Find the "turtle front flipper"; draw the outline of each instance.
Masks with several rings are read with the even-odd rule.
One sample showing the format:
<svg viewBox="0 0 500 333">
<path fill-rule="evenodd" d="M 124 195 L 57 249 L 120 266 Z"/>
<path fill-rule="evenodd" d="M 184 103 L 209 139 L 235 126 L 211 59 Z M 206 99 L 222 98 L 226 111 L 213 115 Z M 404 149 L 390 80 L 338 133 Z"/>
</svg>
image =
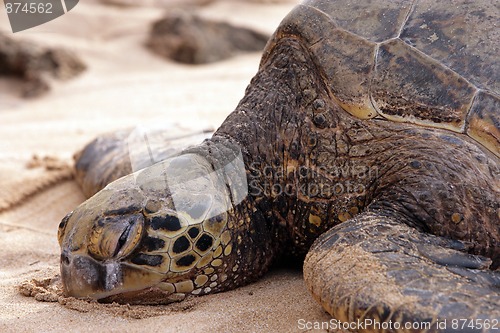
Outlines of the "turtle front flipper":
<svg viewBox="0 0 500 333">
<path fill-rule="evenodd" d="M 370 332 L 438 332 L 442 331 L 473 332 L 489 332 L 500 319 L 500 272 L 489 269 L 492 259 L 467 253 L 468 247 L 466 243 L 424 233 L 401 222 L 403 218 L 389 214 L 368 211 L 326 232 L 311 247 L 304 264 L 305 282 L 316 300 L 333 316 L 340 321 L 357 326 L 352 328 Z"/>
<path fill-rule="evenodd" d="M 126 175 L 144 168 L 174 155 L 187 147 L 197 144 L 212 134 L 212 130 L 188 132 L 173 128 L 160 128 L 153 130 L 145 130 L 139 127 L 134 129 L 122 130 L 101 135 L 88 144 L 79 152 L 75 154 L 75 178 L 80 185 L 84 194 L 89 198 L 113 181 Z"/>
</svg>

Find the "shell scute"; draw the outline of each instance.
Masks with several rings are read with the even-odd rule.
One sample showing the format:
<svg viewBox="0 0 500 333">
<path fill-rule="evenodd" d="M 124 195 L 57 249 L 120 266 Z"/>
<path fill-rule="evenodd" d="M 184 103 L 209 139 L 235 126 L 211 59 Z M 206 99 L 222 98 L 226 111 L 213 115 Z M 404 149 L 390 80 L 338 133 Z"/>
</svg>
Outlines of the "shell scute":
<svg viewBox="0 0 500 333">
<path fill-rule="evenodd" d="M 443 67 L 437 62 L 415 51 L 401 40 L 394 40 L 380 46 L 377 65 L 371 93 L 374 103 L 382 115 L 390 120 L 403 121 L 449 129 L 458 132 L 462 132 L 466 116 L 477 89 L 460 76 L 452 71 Z"/>
<path fill-rule="evenodd" d="M 335 23 L 340 27 L 370 41 L 381 42 L 388 39 L 398 37 L 400 28 L 404 24 L 406 17 L 412 6 L 412 0 L 393 0 L 389 1 L 383 0 L 362 1 L 342 0 L 338 1 L 312 0 L 304 1 L 305 5 L 312 6 L 328 14 Z"/>
<path fill-rule="evenodd" d="M 500 62 L 498 62 L 498 47 L 500 43 L 500 29 L 498 29 L 498 22 L 500 15 L 500 7 L 495 2 L 485 1 L 453 1 L 453 3 L 441 1 L 422 0 L 417 2 L 401 34 L 401 39 L 407 41 L 417 49 L 459 74 L 479 88 L 490 90 L 500 94 Z"/>
<path fill-rule="evenodd" d="M 482 144 L 491 151 L 498 156 L 500 156 L 500 116 L 499 112 L 500 108 L 500 97 L 484 92 L 479 92 L 472 107 L 468 121 L 467 134 Z"/>
</svg>

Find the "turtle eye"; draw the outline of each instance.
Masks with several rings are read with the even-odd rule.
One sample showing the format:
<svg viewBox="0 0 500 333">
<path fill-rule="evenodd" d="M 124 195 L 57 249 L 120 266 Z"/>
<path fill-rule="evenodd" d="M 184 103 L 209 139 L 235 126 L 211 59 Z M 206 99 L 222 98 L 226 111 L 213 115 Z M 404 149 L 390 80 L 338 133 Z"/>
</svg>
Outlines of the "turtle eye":
<svg viewBox="0 0 500 333">
<path fill-rule="evenodd" d="M 144 222 L 143 216 L 139 214 L 124 216 L 108 216 L 100 218 L 94 226 L 93 230 L 90 237 L 88 249 L 90 254 L 95 258 L 100 260 L 125 257 L 133 251 L 141 239 Z"/>
<path fill-rule="evenodd" d="M 120 251 L 121 250 L 122 250 L 127 243 L 127 241 L 129 238 L 129 236 L 133 228 L 133 224 L 129 224 L 125 229 L 118 240 L 118 242 L 115 249 L 114 254 L 113 256 L 117 256 Z"/>
<path fill-rule="evenodd" d="M 73 212 L 71 212 L 65 216 L 60 223 L 58 227 L 58 241 L 60 246 L 62 246 L 62 239 L 63 239 L 67 223 L 71 216 L 72 216 Z"/>
</svg>

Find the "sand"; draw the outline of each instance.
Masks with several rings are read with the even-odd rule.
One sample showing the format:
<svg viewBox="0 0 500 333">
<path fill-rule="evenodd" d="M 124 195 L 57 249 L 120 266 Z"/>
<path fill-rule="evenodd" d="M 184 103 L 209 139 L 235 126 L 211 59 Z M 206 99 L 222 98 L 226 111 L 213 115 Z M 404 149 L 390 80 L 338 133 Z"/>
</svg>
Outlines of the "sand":
<svg viewBox="0 0 500 333">
<path fill-rule="evenodd" d="M 83 201 L 84 197 L 71 175 L 72 154 L 98 134 L 139 125 L 163 124 L 187 130 L 217 127 L 235 107 L 251 77 L 255 74 L 261 56 L 257 53 L 243 55 L 218 63 L 197 67 L 174 64 L 155 56 L 142 46 L 151 22 L 160 17 L 167 1 L 159 1 L 162 9 L 155 7 L 155 1 L 149 1 L 148 6 L 138 7 L 101 5 L 95 0 L 82 1 L 69 13 L 47 24 L 16 34 L 17 38 L 32 40 L 42 44 L 68 47 L 78 53 L 90 68 L 82 75 L 68 82 L 53 82 L 53 90 L 47 95 L 37 100 L 25 100 L 19 97 L 20 85 L 16 80 L 0 79 L 0 332 L 209 332 L 299 332 L 298 321 L 318 322 L 330 320 L 305 289 L 301 271 L 287 268 L 275 268 L 257 283 L 229 292 L 197 298 L 166 306 L 133 306 L 95 303 L 67 298 L 61 295 L 57 279 L 59 272 L 59 248 L 56 237 L 57 227 L 62 217 Z M 258 29 L 270 34 L 293 5 L 293 1 L 209 1 L 200 11 L 203 15 Z M 5 11 L 0 10 L 0 30 L 10 31 Z"/>
</svg>

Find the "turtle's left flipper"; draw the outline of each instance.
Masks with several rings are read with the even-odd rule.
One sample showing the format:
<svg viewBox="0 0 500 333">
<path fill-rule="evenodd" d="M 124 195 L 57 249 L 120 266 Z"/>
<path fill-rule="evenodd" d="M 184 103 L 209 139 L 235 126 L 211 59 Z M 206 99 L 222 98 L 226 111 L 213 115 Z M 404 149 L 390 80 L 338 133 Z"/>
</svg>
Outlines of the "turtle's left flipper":
<svg viewBox="0 0 500 333">
<path fill-rule="evenodd" d="M 494 332 L 494 327 L 500 326 L 500 271 L 489 270 L 491 259 L 467 253 L 468 244 L 424 233 L 407 225 L 391 215 L 367 211 L 326 232 L 311 247 L 304 264 L 305 282 L 316 300 L 336 319 L 356 326 L 372 322 L 372 326 L 350 327 L 368 332 L 410 331 L 415 332 Z M 385 322 L 393 325 L 376 326 Z"/>
<path fill-rule="evenodd" d="M 199 143 L 212 134 L 212 130 L 200 131 L 189 131 L 178 128 L 165 126 L 165 128 L 158 128 L 151 130 L 146 130 L 139 128 L 122 130 L 101 135 L 87 145 L 79 152 L 75 154 L 75 177 L 87 197 L 94 195 L 108 184 L 117 179 L 175 155 L 186 148 Z"/>
</svg>

